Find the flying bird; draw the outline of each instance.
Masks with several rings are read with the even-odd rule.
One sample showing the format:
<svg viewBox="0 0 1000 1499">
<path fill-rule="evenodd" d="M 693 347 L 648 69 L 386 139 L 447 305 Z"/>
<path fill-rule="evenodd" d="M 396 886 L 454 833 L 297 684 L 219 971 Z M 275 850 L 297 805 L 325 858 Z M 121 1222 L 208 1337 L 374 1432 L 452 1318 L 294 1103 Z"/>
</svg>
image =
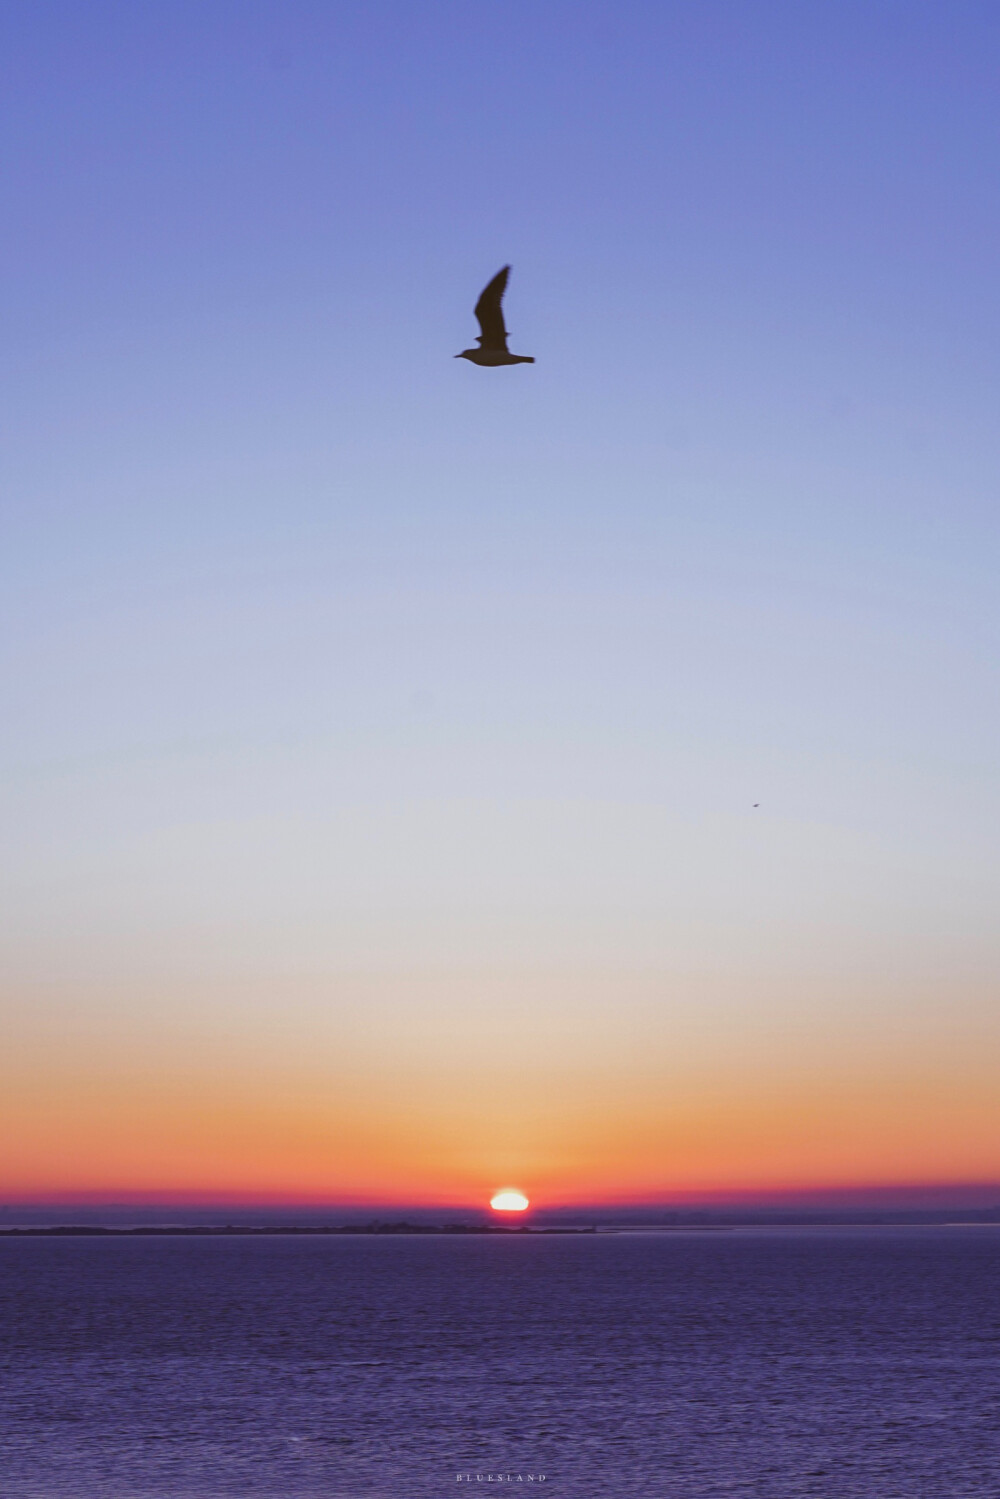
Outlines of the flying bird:
<svg viewBox="0 0 1000 1499">
<path fill-rule="evenodd" d="M 504 321 L 501 303 L 511 270 L 509 265 L 503 267 L 482 291 L 475 307 L 475 314 L 481 329 L 481 334 L 477 340 L 480 347 L 463 351 L 454 357 L 464 359 L 481 366 L 496 366 L 535 362 L 533 357 L 510 354 L 507 345 L 507 332 Z"/>
</svg>

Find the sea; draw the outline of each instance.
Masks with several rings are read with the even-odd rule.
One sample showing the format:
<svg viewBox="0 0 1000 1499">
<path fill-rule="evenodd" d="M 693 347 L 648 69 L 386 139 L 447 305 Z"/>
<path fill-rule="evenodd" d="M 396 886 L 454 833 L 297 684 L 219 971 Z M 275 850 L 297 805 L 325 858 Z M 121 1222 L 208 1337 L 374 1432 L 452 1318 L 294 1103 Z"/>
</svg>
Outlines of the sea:
<svg viewBox="0 0 1000 1499">
<path fill-rule="evenodd" d="M 342 1499 L 417 1499 L 504 1493 L 584 1499 L 634 1495 L 756 1499 L 999 1499 L 1000 1481 L 1000 1228 L 946 1226 L 927 1228 L 829 1228 L 461 1236 L 0 1238 L 0 1499 Z"/>
</svg>

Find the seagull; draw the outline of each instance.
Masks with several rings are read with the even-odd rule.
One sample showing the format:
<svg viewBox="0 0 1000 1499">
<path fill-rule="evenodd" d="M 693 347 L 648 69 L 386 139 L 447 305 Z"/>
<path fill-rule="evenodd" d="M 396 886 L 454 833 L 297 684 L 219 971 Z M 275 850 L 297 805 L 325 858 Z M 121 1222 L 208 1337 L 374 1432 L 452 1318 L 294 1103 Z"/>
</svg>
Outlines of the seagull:
<svg viewBox="0 0 1000 1499">
<path fill-rule="evenodd" d="M 508 351 L 507 336 L 501 304 L 511 268 L 507 265 L 502 268 L 483 290 L 475 306 L 475 314 L 481 329 L 481 334 L 477 341 L 480 347 L 463 351 L 454 357 L 464 359 L 481 366 L 496 366 L 535 362 L 534 357 L 513 355 Z"/>
</svg>

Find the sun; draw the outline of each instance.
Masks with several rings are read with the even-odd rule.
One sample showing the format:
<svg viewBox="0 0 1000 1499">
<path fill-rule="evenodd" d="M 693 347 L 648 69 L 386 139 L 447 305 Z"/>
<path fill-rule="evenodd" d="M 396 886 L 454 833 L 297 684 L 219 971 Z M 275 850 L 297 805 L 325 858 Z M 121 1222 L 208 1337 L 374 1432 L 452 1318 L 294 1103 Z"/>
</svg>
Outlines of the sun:
<svg viewBox="0 0 1000 1499">
<path fill-rule="evenodd" d="M 523 1212 L 529 1205 L 529 1199 L 519 1191 L 514 1189 L 504 1189 L 499 1191 L 491 1198 L 490 1205 L 495 1211 L 510 1212 Z"/>
</svg>

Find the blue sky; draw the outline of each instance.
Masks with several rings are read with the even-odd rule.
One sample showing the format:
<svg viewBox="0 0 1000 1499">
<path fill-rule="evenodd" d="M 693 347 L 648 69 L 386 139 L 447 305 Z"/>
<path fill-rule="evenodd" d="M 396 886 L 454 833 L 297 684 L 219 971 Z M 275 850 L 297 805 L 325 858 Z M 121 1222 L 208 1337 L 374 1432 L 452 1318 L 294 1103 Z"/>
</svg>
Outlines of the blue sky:
<svg viewBox="0 0 1000 1499">
<path fill-rule="evenodd" d="M 911 1100 L 970 1086 L 994 1036 L 997 727 L 998 11 L 989 4 L 262 3 L 2 4 L 4 246 L 3 599 L 8 965 L 22 1075 L 53 1089 L 72 1067 L 147 1070 L 218 1037 L 285 1046 L 275 1076 L 328 1047 L 331 1081 L 434 1076 L 438 1056 L 474 1070 L 488 1048 L 561 1074 L 566 1118 L 611 1051 L 609 1096 L 645 1057 L 712 1091 L 742 1067 L 778 1091 L 834 1054 L 843 1097 L 874 1069 Z M 537 356 L 535 367 L 483 372 L 451 357 L 471 342 L 477 291 L 508 260 L 511 348 Z M 975 1122 L 929 1175 L 986 1170 Z M 484 1160 L 498 1138 L 522 1138 L 509 1119 L 481 1128 Z"/>
</svg>

